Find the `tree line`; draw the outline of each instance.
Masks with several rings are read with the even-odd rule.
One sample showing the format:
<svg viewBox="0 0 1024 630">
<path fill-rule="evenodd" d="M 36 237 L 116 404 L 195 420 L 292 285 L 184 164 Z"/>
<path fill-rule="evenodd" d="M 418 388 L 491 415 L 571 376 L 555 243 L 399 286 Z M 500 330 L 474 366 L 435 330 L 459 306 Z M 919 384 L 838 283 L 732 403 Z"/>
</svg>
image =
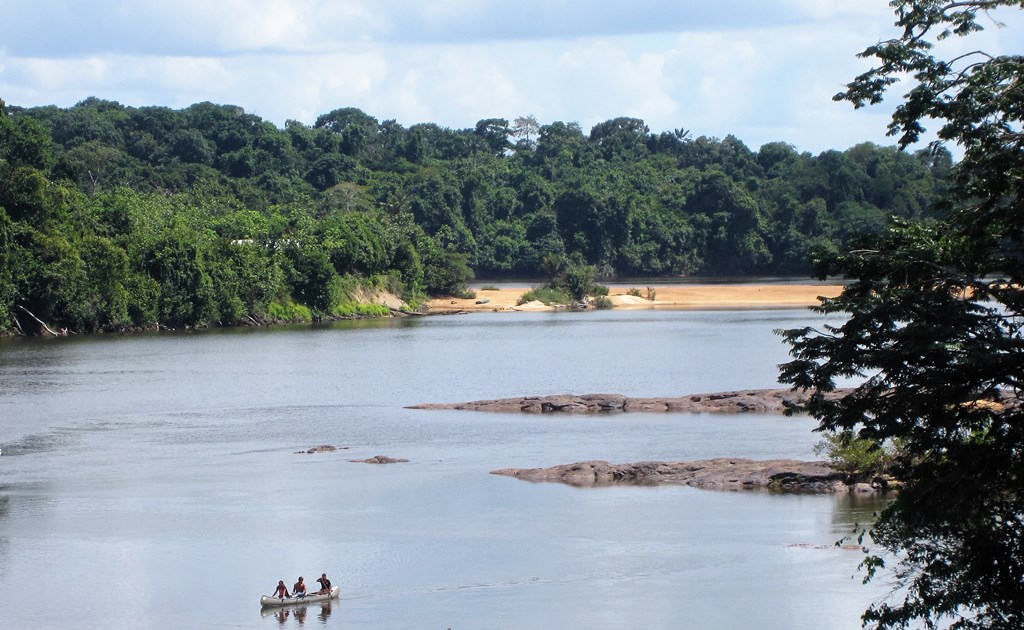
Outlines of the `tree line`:
<svg viewBox="0 0 1024 630">
<path fill-rule="evenodd" d="M 181 109 L 127 106 L 91 97 L 70 108 L 0 106 L 0 332 L 24 332 L 47 325 L 83 332 L 137 327 L 229 325 L 247 321 L 287 320 L 352 313 L 358 288 L 368 284 L 393 290 L 414 304 L 428 296 L 463 293 L 471 277 L 540 277 L 552 259 L 593 268 L 598 276 L 809 274 L 812 249 L 834 250 L 852 235 L 879 232 L 890 218 L 925 219 L 946 189 L 953 162 L 948 151 L 905 152 L 868 143 L 815 156 L 778 141 L 752 151 L 736 138 L 693 137 L 686 129 L 653 134 L 641 119 L 618 118 L 595 125 L 587 135 L 577 123 L 540 124 L 532 117 L 481 120 L 472 128 L 454 130 L 427 123 L 405 127 L 392 120 L 381 121 L 356 108 L 341 108 L 319 116 L 312 126 L 290 120 L 281 128 L 236 106 L 200 103 Z"/>
</svg>

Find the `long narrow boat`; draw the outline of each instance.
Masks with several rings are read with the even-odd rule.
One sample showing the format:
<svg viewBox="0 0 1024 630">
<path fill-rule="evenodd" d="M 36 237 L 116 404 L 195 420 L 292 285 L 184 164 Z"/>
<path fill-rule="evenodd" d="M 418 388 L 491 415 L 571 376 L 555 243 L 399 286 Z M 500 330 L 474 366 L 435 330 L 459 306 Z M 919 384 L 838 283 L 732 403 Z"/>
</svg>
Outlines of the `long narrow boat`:
<svg viewBox="0 0 1024 630">
<path fill-rule="evenodd" d="M 334 586 L 329 593 L 321 594 L 315 593 L 300 597 L 292 597 L 282 598 L 274 596 L 261 596 L 261 607 L 274 607 L 319 602 L 338 598 L 340 594 L 340 586 Z"/>
</svg>

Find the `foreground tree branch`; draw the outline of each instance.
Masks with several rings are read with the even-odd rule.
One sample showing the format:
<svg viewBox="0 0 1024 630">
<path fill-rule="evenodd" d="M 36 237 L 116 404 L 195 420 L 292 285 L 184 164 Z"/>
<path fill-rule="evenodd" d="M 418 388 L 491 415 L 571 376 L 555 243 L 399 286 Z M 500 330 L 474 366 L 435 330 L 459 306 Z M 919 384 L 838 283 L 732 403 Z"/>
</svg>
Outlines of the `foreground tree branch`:
<svg viewBox="0 0 1024 630">
<path fill-rule="evenodd" d="M 901 37 L 867 48 L 861 56 L 876 58 L 876 67 L 858 77 L 835 97 L 860 107 L 882 101 L 889 87 L 908 75 L 912 86 L 896 109 L 889 127 L 903 148 L 918 141 L 927 124 L 937 123 L 939 139 L 960 144 L 964 153 L 940 219 L 930 223 L 894 222 L 885 234 L 849 243 L 845 253 L 818 258 L 821 277 L 841 276 L 850 280 L 840 297 L 825 300 L 816 311 L 847 315 L 846 321 L 822 334 L 809 329 L 779 331 L 790 346 L 793 360 L 781 367 L 781 380 L 809 393 L 807 408 L 819 421 L 819 429 L 897 445 L 894 473 L 906 483 L 899 496 L 866 532 L 884 549 L 864 562 L 868 581 L 883 575 L 895 581 L 891 598 L 873 605 L 862 617 L 866 627 L 1020 628 L 1024 626 L 1024 421 L 1020 400 L 1024 381 L 1024 147 L 1020 138 L 1024 120 L 1024 57 L 977 54 L 945 60 L 933 56 L 934 43 L 945 38 L 967 36 L 982 29 L 981 15 L 997 9 L 1024 9 L 1024 1 L 940 2 L 932 0 L 893 0 Z M 850 377 L 864 380 L 846 397 L 826 396 Z"/>
</svg>

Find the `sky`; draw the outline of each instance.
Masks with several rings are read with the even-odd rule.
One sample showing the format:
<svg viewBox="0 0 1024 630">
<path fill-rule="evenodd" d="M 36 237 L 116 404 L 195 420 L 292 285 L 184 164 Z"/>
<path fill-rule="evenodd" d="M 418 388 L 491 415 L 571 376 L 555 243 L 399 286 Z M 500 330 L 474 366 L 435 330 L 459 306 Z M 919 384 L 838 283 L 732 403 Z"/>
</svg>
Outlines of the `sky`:
<svg viewBox="0 0 1024 630">
<path fill-rule="evenodd" d="M 898 34 L 886 0 L 0 0 L 0 98 L 12 106 L 71 105 L 92 96 L 132 106 L 162 105 L 178 109 L 203 101 L 236 105 L 281 127 L 289 119 L 312 125 L 318 116 L 343 107 L 356 107 L 379 120 L 394 119 L 406 127 L 427 121 L 454 129 L 471 128 L 481 119 L 534 116 L 539 123 L 578 122 L 586 133 L 596 124 L 620 116 L 642 118 L 653 132 L 687 129 L 693 137 L 734 135 L 754 150 L 766 142 L 781 141 L 813 154 L 869 141 L 888 146 L 895 142 L 884 133 L 899 90 L 882 106 L 859 110 L 830 98 L 870 64 L 855 55 L 867 46 Z M 993 52 L 1015 52 L 1022 29 L 990 27 L 969 44 Z"/>
</svg>

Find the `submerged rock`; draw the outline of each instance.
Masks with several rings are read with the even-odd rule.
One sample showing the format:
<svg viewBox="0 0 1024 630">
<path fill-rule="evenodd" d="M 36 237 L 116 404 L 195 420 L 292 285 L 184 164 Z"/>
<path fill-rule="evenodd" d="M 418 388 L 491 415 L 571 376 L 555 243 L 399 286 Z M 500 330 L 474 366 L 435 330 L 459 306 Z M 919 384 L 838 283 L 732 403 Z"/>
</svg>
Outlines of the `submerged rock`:
<svg viewBox="0 0 1024 630">
<path fill-rule="evenodd" d="M 408 459 L 398 458 L 393 458 L 382 455 L 379 455 L 361 460 L 349 460 L 350 462 L 357 463 L 380 464 L 402 463 L 410 461 Z"/>
<path fill-rule="evenodd" d="M 331 445 L 319 445 L 310 448 L 304 451 L 297 451 L 296 454 L 312 454 L 326 452 L 334 452 L 340 449 L 346 449 L 349 447 L 338 447 Z"/>
</svg>

